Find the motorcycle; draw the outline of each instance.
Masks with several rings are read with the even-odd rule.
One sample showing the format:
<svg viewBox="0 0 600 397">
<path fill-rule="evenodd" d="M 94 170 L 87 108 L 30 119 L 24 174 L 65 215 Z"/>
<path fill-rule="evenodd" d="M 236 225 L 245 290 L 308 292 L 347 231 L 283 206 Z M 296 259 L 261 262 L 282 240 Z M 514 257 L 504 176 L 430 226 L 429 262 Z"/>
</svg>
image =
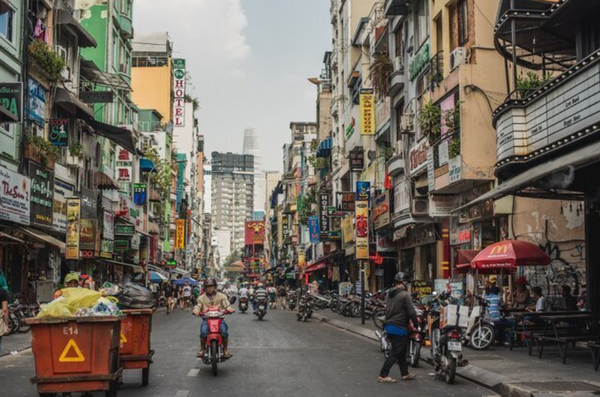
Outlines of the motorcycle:
<svg viewBox="0 0 600 397">
<path fill-rule="evenodd" d="M 426 322 L 427 313 L 426 308 L 419 304 L 415 306 L 417 316 L 418 324 L 414 324 L 410 322 L 408 330 L 408 345 L 407 352 L 409 364 L 413 367 L 417 367 L 419 363 L 421 353 L 421 349 L 424 343 L 426 332 L 427 320 Z"/>
<path fill-rule="evenodd" d="M 298 305 L 297 321 L 301 321 L 306 322 L 312 315 L 313 310 L 312 305 L 312 301 L 308 295 L 303 295 L 300 299 Z"/>
<path fill-rule="evenodd" d="M 429 322 L 431 325 L 430 332 L 431 350 L 430 350 L 435 372 L 438 376 L 443 377 L 446 383 L 453 384 L 456 376 L 456 370 L 459 365 L 466 365 L 466 360 L 463 360 L 462 351 L 462 330 L 459 326 L 450 324 L 441 328 L 441 307 L 449 305 L 445 300 L 449 298 L 449 293 L 445 293 L 438 295 L 434 293 L 434 298 L 429 311 Z"/>
<path fill-rule="evenodd" d="M 463 336 L 463 345 L 469 345 L 469 343 L 474 350 L 486 350 L 494 343 L 496 336 L 496 330 L 492 321 L 484 317 L 486 307 L 488 306 L 487 302 L 484 298 L 473 295 L 479 301 L 479 306 L 475 306 L 471 312 L 467 328 Z"/>
<path fill-rule="evenodd" d="M 391 344 L 388 338 L 387 339 L 387 334 L 385 330 L 376 330 L 375 333 L 377 337 L 380 342 L 380 350 L 385 354 L 383 355 L 387 358 L 389 356 L 391 349 Z"/>
<path fill-rule="evenodd" d="M 239 309 L 241 313 L 245 313 L 248 309 L 248 303 L 249 305 L 248 298 L 244 297 L 241 297 L 239 301 Z"/>
<path fill-rule="evenodd" d="M 258 320 L 262 321 L 267 311 L 267 302 L 265 301 L 257 301 L 257 309 L 255 313 L 255 314 L 258 318 Z"/>
<path fill-rule="evenodd" d="M 205 352 L 201 358 L 205 365 L 211 365 L 213 376 L 217 376 L 218 372 L 218 362 L 225 362 L 224 351 L 223 338 L 220 331 L 221 323 L 223 322 L 225 315 L 230 314 L 230 312 L 222 311 L 218 308 L 210 308 L 205 312 L 199 315 L 208 322 L 209 333 L 206 339 Z M 230 300 L 231 304 L 235 303 L 235 296 Z"/>
</svg>

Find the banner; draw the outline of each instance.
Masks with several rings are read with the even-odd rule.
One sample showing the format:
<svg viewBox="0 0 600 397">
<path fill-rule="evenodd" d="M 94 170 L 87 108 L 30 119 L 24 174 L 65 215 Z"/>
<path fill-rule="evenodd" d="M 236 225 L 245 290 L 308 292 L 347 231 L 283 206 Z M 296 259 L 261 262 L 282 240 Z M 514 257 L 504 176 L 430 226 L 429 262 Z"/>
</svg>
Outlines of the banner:
<svg viewBox="0 0 600 397">
<path fill-rule="evenodd" d="M 316 243 L 320 241 L 320 237 L 319 218 L 318 216 L 311 216 L 309 217 L 308 218 L 308 225 L 310 238 L 310 242 L 312 243 Z"/>
<path fill-rule="evenodd" d="M 53 208 L 53 228 L 59 232 L 66 233 L 67 229 L 67 198 L 74 196 L 74 188 L 72 185 L 64 183 L 56 179 L 54 185 Z"/>
<path fill-rule="evenodd" d="M 356 201 L 367 201 L 367 204 L 369 204 L 370 198 L 370 182 L 368 181 L 357 181 L 356 184 Z"/>
<path fill-rule="evenodd" d="M 77 198 L 67 198 L 67 221 L 66 244 L 66 250 L 65 259 L 79 259 L 79 248 L 80 226 L 81 199 Z"/>
<path fill-rule="evenodd" d="M 28 92 L 29 96 L 28 111 L 28 118 L 40 126 L 43 127 L 45 123 L 46 103 L 46 89 L 38 82 L 32 78 L 28 78 Z"/>
<path fill-rule="evenodd" d="M 342 224 L 343 240 L 344 244 L 348 244 L 353 242 L 354 240 L 354 217 L 352 216 L 348 216 L 344 218 L 343 217 Z"/>
<path fill-rule="evenodd" d="M 173 115 L 173 123 L 175 127 L 185 127 L 185 111 L 186 73 L 185 59 L 173 59 L 173 90 L 174 94 Z"/>
<path fill-rule="evenodd" d="M 356 212 L 355 226 L 356 234 L 356 259 L 360 259 L 369 260 L 369 225 L 368 202 L 365 200 L 357 200 L 355 204 Z"/>
<path fill-rule="evenodd" d="M 180 249 L 184 249 L 185 245 L 185 219 L 177 219 L 176 224 L 176 237 L 175 248 Z"/>
<path fill-rule="evenodd" d="M 30 225 L 30 191 L 31 183 L 29 178 L 16 172 L 0 167 L 0 220 L 6 220 L 25 225 Z"/>
<path fill-rule="evenodd" d="M 362 128 L 361 135 L 375 135 L 375 120 L 374 113 L 375 115 L 374 100 L 373 89 L 361 89 L 360 94 L 360 115 L 362 124 Z"/>
</svg>

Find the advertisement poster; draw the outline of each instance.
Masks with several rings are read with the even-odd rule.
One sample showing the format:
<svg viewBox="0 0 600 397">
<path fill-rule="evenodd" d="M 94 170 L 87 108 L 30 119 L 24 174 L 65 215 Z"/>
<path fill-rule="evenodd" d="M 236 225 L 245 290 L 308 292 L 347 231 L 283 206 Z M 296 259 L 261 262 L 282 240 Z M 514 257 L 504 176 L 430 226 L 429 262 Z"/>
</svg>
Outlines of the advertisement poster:
<svg viewBox="0 0 600 397">
<path fill-rule="evenodd" d="M 46 169 L 38 165 L 31 160 L 29 163 L 29 175 L 31 179 L 31 224 L 47 227 L 52 227 L 53 223 L 53 216 L 54 176 L 54 172 Z"/>
<path fill-rule="evenodd" d="M 311 216 L 309 217 L 308 218 L 308 225 L 310 238 L 310 242 L 312 243 L 316 243 L 320 241 L 319 217 L 315 216 Z"/>
<path fill-rule="evenodd" d="M 66 250 L 65 259 L 79 259 L 79 248 L 80 226 L 80 220 L 81 200 L 78 198 L 67 198 L 67 223 L 68 221 L 66 236 Z"/>
<path fill-rule="evenodd" d="M 361 89 L 360 96 L 360 113 L 362 124 L 362 135 L 375 135 L 375 111 L 373 89 Z"/>
<path fill-rule="evenodd" d="M 264 221 L 245 221 L 245 244 L 248 245 L 260 244 L 264 244 L 265 236 L 265 225 Z"/>
<path fill-rule="evenodd" d="M 343 217 L 342 224 L 343 240 L 344 244 L 348 244 L 353 242 L 354 240 L 354 217 L 352 216 L 348 216 L 344 218 Z"/>
<path fill-rule="evenodd" d="M 419 299 L 423 298 L 424 296 L 431 295 L 433 291 L 433 288 L 431 284 L 426 281 L 422 280 L 414 280 L 412 284 L 412 292 L 416 292 L 417 294 Z"/>
<path fill-rule="evenodd" d="M 388 225 L 390 221 L 390 213 L 389 196 L 386 192 L 381 195 L 375 198 L 373 209 L 373 217 L 374 229 L 379 229 Z"/>
<path fill-rule="evenodd" d="M 114 221 L 114 215 L 108 211 L 104 211 L 103 224 L 103 238 L 109 240 L 114 240 L 115 236 Z M 111 250 L 107 252 L 112 252 L 112 250 Z"/>
<path fill-rule="evenodd" d="M 2 167 L 0 167 L 0 220 L 6 220 L 25 225 L 30 225 L 30 190 L 31 184 L 29 178 L 25 176 Z"/>
<path fill-rule="evenodd" d="M 370 182 L 368 181 L 357 181 L 356 184 L 356 201 L 366 201 L 368 206 L 370 199 Z"/>
<path fill-rule="evenodd" d="M 53 146 L 64 147 L 68 146 L 68 135 L 70 120 L 68 119 L 49 119 L 49 140 Z"/>
<path fill-rule="evenodd" d="M 176 235 L 175 248 L 180 249 L 184 249 L 185 247 L 185 220 L 183 219 L 177 219 L 176 224 Z"/>
<path fill-rule="evenodd" d="M 355 222 L 356 228 L 356 259 L 369 259 L 369 230 L 368 207 L 367 201 L 363 200 L 356 200 L 356 218 Z"/>
<path fill-rule="evenodd" d="M 29 96 L 28 115 L 29 119 L 39 125 L 43 127 L 45 122 L 46 100 L 46 91 L 44 87 L 38 82 L 32 78 L 28 78 L 28 92 Z"/>
<path fill-rule="evenodd" d="M 67 230 L 67 198 L 74 196 L 74 187 L 70 185 L 55 179 L 54 187 L 53 206 L 53 228 L 58 231 L 65 233 Z"/>
</svg>

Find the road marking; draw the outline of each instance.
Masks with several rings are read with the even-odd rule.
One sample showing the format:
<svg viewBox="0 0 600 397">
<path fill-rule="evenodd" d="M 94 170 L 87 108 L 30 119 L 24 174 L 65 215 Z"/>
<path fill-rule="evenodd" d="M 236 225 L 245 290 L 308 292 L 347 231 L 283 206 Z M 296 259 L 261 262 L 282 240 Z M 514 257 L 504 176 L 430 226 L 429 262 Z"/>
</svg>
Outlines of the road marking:
<svg viewBox="0 0 600 397">
<path fill-rule="evenodd" d="M 199 369 L 192 369 L 188 372 L 187 376 L 190 377 L 197 377 L 198 373 L 199 373 Z"/>
<path fill-rule="evenodd" d="M 187 397 L 189 394 L 189 390 L 178 390 L 174 397 Z"/>
</svg>

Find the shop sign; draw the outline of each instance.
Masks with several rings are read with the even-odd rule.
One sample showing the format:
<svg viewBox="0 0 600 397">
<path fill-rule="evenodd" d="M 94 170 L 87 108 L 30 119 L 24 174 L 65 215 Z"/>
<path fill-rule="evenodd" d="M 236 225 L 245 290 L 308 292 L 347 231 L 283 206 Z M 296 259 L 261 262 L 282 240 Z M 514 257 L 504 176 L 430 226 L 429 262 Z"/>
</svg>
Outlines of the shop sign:
<svg viewBox="0 0 600 397">
<path fill-rule="evenodd" d="M 25 225 L 30 225 L 30 206 L 31 182 L 29 178 L 16 172 L 0 167 L 0 220 L 6 220 Z M 2 85 L 0 83 L 0 95 Z"/>
<path fill-rule="evenodd" d="M 121 166 L 117 166 L 117 181 L 120 182 L 125 183 L 132 182 L 132 167 L 127 166 L 125 167 Z"/>
<path fill-rule="evenodd" d="M 450 230 L 450 245 L 465 245 L 471 243 L 471 227 L 468 225 L 464 225 Z"/>
<path fill-rule="evenodd" d="M 133 186 L 133 200 L 136 205 L 145 205 L 147 200 L 147 184 L 145 183 L 134 183 Z"/>
<path fill-rule="evenodd" d="M 355 222 L 356 228 L 356 259 L 360 259 L 365 260 L 369 259 L 369 216 L 368 201 L 364 200 L 356 200 L 356 218 Z"/>
<path fill-rule="evenodd" d="M 281 223 L 282 227 L 281 228 L 281 232 L 282 242 L 283 244 L 289 235 L 289 215 L 285 214 L 282 215 Z"/>
<path fill-rule="evenodd" d="M 265 238 L 265 225 L 264 221 L 245 221 L 245 244 L 248 245 L 260 244 L 260 245 L 264 244 Z"/>
<path fill-rule="evenodd" d="M 309 217 L 308 218 L 308 225 L 310 240 L 311 243 L 315 243 L 319 242 L 320 233 L 319 224 L 319 218 L 316 216 L 311 216 Z"/>
<path fill-rule="evenodd" d="M 105 91 L 79 91 L 79 99 L 84 102 L 92 104 L 93 103 L 112 103 L 114 100 L 114 92 L 110 90 Z"/>
<path fill-rule="evenodd" d="M 29 96 L 28 111 L 28 118 L 40 126 L 43 127 L 45 123 L 46 101 L 46 89 L 38 82 L 32 78 L 28 78 L 28 92 Z"/>
<path fill-rule="evenodd" d="M 356 184 L 356 201 L 366 201 L 368 206 L 370 203 L 370 194 L 371 196 L 370 187 L 370 182 L 368 181 L 357 181 Z"/>
<path fill-rule="evenodd" d="M 446 115 L 450 112 L 455 108 L 455 95 L 451 94 L 445 99 L 440 103 L 440 108 L 442 116 L 441 119 L 441 137 L 445 137 L 448 132 L 452 133 L 453 131 L 448 131 L 448 128 L 446 124 Z M 446 164 L 442 163 L 440 158 L 440 165 Z M 448 145 L 446 143 L 446 154 Z"/>
<path fill-rule="evenodd" d="M 185 247 L 185 219 L 177 219 L 176 222 L 176 235 L 175 248 L 178 249 L 184 249 Z"/>
<path fill-rule="evenodd" d="M 64 233 L 67 231 L 67 198 L 73 196 L 74 192 L 74 188 L 72 185 L 64 183 L 57 179 L 55 179 L 54 184 L 53 207 L 53 228 L 58 231 Z"/>
<path fill-rule="evenodd" d="M 21 123 L 23 120 L 22 116 L 23 114 L 23 84 L 21 83 L 0 82 L 0 106 L 4 108 L 10 114 L 9 118 L 0 113 L 0 121 L 4 123 Z"/>
<path fill-rule="evenodd" d="M 392 236 L 388 233 L 377 233 L 376 238 L 376 252 L 396 252 L 396 246 L 393 241 Z"/>
<path fill-rule="evenodd" d="M 342 211 L 338 211 L 335 206 L 330 206 L 328 207 L 327 208 L 327 213 L 329 217 L 338 218 L 343 217 L 348 214 L 348 212 Z"/>
<path fill-rule="evenodd" d="M 114 243 L 114 250 L 113 252 L 117 253 L 124 252 L 130 250 L 130 240 L 115 240 Z"/>
<path fill-rule="evenodd" d="M 173 268 L 177 266 L 177 262 L 174 260 L 168 260 L 166 261 L 166 265 L 167 267 L 171 267 Z"/>
<path fill-rule="evenodd" d="M 432 193 L 435 189 L 435 176 L 434 153 L 434 148 L 429 148 L 427 151 L 427 171 L 428 191 Z"/>
<path fill-rule="evenodd" d="M 429 244 L 437 243 L 438 239 L 437 233 L 433 225 L 425 225 L 414 228 L 408 231 L 406 239 L 406 243 L 401 247 L 405 248 L 409 248 Z"/>
<path fill-rule="evenodd" d="M 320 240 L 331 241 L 336 241 L 341 240 L 341 233 L 340 229 L 335 231 L 321 232 L 320 235 Z"/>
<path fill-rule="evenodd" d="M 408 188 L 409 183 L 404 175 L 397 180 L 394 186 L 394 213 L 397 214 L 410 209 L 410 196 Z"/>
<path fill-rule="evenodd" d="M 131 163 L 132 161 L 132 155 L 128 150 L 124 149 L 120 149 L 118 155 L 117 161 L 118 161 L 122 163 Z"/>
<path fill-rule="evenodd" d="M 357 146 L 350 150 L 349 155 L 350 163 L 349 165 L 351 170 L 356 171 L 361 171 L 364 167 L 364 151 L 362 147 Z"/>
<path fill-rule="evenodd" d="M 374 229 L 379 229 L 389 224 L 390 220 L 390 214 L 389 197 L 387 193 L 384 193 L 379 196 L 375 198 L 373 210 L 373 219 Z"/>
<path fill-rule="evenodd" d="M 409 77 L 412 82 L 421 72 L 423 70 L 429 65 L 430 57 L 429 45 L 427 42 L 422 48 L 415 56 L 412 60 L 409 65 Z"/>
<path fill-rule="evenodd" d="M 69 141 L 68 136 L 70 121 L 69 119 L 49 119 L 49 139 L 50 143 L 54 146 L 60 147 L 64 147 L 68 146 Z"/>
<path fill-rule="evenodd" d="M 447 164 L 449 160 L 449 146 L 448 139 L 444 139 L 444 140 L 440 142 L 437 149 L 438 151 L 438 163 L 436 168 L 438 168 L 442 166 Z"/>
<path fill-rule="evenodd" d="M 117 224 L 114 227 L 114 235 L 127 236 L 132 236 L 135 232 L 135 226 L 131 225 L 127 225 Z"/>
<path fill-rule="evenodd" d="M 346 216 L 342 221 L 342 226 L 343 240 L 344 244 L 348 244 L 353 242 L 354 240 L 354 217 L 352 216 Z"/>
<path fill-rule="evenodd" d="M 100 257 L 103 258 L 108 259 L 112 259 L 112 254 L 114 251 L 114 241 L 112 240 L 102 239 L 101 244 L 101 248 Z"/>
<path fill-rule="evenodd" d="M 355 130 L 355 126 L 356 122 L 354 116 L 351 120 L 350 124 L 347 127 L 345 131 L 346 139 L 348 139 L 353 135 Z"/>
<path fill-rule="evenodd" d="M 410 174 L 415 175 L 421 173 L 427 166 L 427 158 L 428 154 L 429 144 L 427 139 L 423 139 L 415 145 L 410 149 L 409 156 Z"/>
<path fill-rule="evenodd" d="M 414 294 L 416 292 L 419 299 L 421 299 L 425 296 L 430 295 L 433 293 L 433 285 L 430 283 L 426 281 L 422 280 L 414 280 L 411 286 L 411 290 Z"/>
<path fill-rule="evenodd" d="M 103 223 L 103 238 L 109 240 L 114 240 L 115 237 L 114 216 L 111 212 L 105 211 L 104 210 Z M 112 250 L 108 251 L 112 253 Z"/>
<path fill-rule="evenodd" d="M 53 214 L 54 179 L 54 172 L 46 169 L 31 161 L 29 163 L 29 175 L 31 179 L 31 224 L 48 227 L 53 227 L 53 222 L 52 218 Z"/>
<path fill-rule="evenodd" d="M 80 226 L 81 204 L 81 198 L 67 198 L 67 215 L 66 213 L 67 220 L 66 243 L 66 252 L 65 257 L 67 260 L 72 259 L 79 259 L 80 237 Z"/>
<path fill-rule="evenodd" d="M 320 215 L 320 220 L 319 224 L 320 228 L 320 232 L 327 232 L 331 230 L 330 225 L 330 219 L 327 212 L 327 208 L 329 207 L 330 202 L 330 198 L 329 194 L 319 194 L 320 201 L 319 202 L 320 207 L 319 211 Z"/>
<path fill-rule="evenodd" d="M 447 217 L 452 216 L 452 212 L 457 206 L 457 195 L 429 195 L 429 215 L 432 217 Z"/>
<path fill-rule="evenodd" d="M 185 104 L 186 82 L 186 63 L 185 59 L 173 59 L 173 92 L 174 96 L 173 111 L 173 122 L 175 127 L 185 127 Z"/>
<path fill-rule="evenodd" d="M 140 247 L 140 235 L 139 233 L 135 233 L 132 237 L 131 239 L 131 243 L 130 245 L 132 250 L 138 250 Z"/>
<path fill-rule="evenodd" d="M 451 184 L 460 181 L 462 178 L 462 160 L 460 155 L 448 160 L 449 168 L 449 184 Z"/>
<path fill-rule="evenodd" d="M 336 211 L 345 212 L 355 212 L 355 205 L 356 197 L 354 192 L 336 192 Z"/>
<path fill-rule="evenodd" d="M 362 126 L 362 135 L 375 135 L 375 126 L 374 103 L 374 98 L 373 89 L 361 89 L 359 96 L 360 106 L 360 114 Z"/>
</svg>

